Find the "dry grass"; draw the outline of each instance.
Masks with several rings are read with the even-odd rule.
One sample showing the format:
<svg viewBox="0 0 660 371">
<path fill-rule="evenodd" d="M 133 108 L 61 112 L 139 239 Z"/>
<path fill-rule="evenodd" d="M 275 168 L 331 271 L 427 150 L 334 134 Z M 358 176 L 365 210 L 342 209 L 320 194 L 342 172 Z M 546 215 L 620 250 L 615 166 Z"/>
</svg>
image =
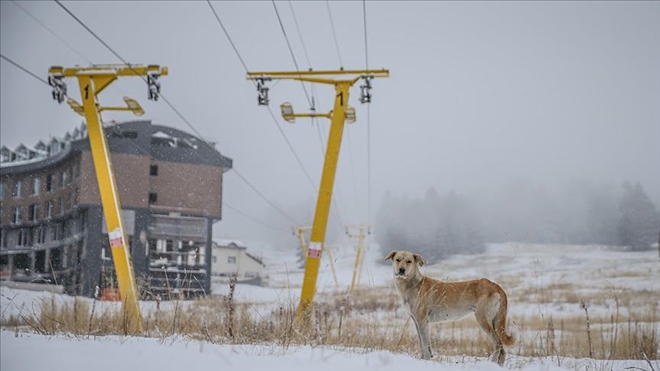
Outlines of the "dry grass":
<svg viewBox="0 0 660 371">
<path fill-rule="evenodd" d="M 230 298 L 206 298 L 189 301 L 172 301 L 167 303 L 168 310 L 157 309 L 143 317 L 144 336 L 163 338 L 178 335 L 214 343 L 247 344 L 299 345 L 348 347 L 356 351 L 383 350 L 418 355 L 417 337 L 407 316 L 401 314 L 399 299 L 392 290 L 383 289 L 357 290 L 350 296 L 338 294 L 320 298 L 315 307 L 312 326 L 298 327 L 294 302 L 274 310 L 246 303 L 238 303 Z M 596 359 L 658 359 L 660 355 L 659 315 L 652 305 L 645 310 L 635 311 L 625 295 L 618 295 L 616 313 L 624 311 L 631 314 L 590 318 L 590 330 L 588 334 L 586 315 L 557 319 L 534 316 L 511 316 L 509 325 L 519 340 L 509 352 L 522 356 L 539 357 L 563 357 L 582 358 L 591 356 Z M 2 318 L 1 326 L 19 328 L 23 326 L 42 334 L 65 333 L 82 336 L 127 334 L 126 318 L 119 305 L 100 310 L 87 299 L 59 300 L 43 300 L 34 314 L 24 313 L 17 317 Z M 487 357 L 492 350 L 490 343 L 471 317 L 462 320 L 432 325 L 432 346 L 436 354 Z M 560 285 L 547 290 L 572 290 L 572 285 Z M 591 336 L 591 350 L 588 345 Z"/>
</svg>

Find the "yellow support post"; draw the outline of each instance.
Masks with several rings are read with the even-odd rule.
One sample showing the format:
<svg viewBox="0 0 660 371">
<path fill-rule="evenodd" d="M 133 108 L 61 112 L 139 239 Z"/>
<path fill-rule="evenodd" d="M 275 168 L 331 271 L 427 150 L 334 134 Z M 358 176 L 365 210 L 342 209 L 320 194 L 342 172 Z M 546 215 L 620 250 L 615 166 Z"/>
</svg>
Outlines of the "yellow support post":
<svg viewBox="0 0 660 371">
<path fill-rule="evenodd" d="M 295 230 L 300 242 L 303 254 L 303 256 L 307 257 L 307 248 L 304 236 L 304 232 L 310 227 L 296 226 L 294 226 L 294 230 Z"/>
<path fill-rule="evenodd" d="M 326 231 L 336 170 L 344 125 L 344 114 L 350 87 L 349 82 L 340 82 L 335 85 L 335 100 L 327 146 L 324 167 L 316 207 L 308 251 L 300 301 L 297 312 L 300 320 L 307 322 L 311 315 L 311 307 L 316 290 L 316 284 Z"/>
<path fill-rule="evenodd" d="M 362 247 L 362 251 L 358 269 L 357 272 L 356 285 L 359 285 L 360 283 L 361 275 L 363 268 L 365 258 L 367 250 L 367 246 Z"/>
<path fill-rule="evenodd" d="M 304 234 L 305 231 L 312 228 L 308 226 L 294 226 L 294 229 L 299 238 L 303 254 L 303 256 L 307 257 L 307 245 L 305 241 Z M 331 252 L 331 246 L 323 246 L 327 247 L 327 251 L 328 255 L 334 282 L 336 288 L 339 286 L 337 277 Z"/>
<path fill-rule="evenodd" d="M 138 292 L 129 249 L 126 245 L 127 240 L 121 213 L 121 206 L 105 132 L 101 124 L 99 113 L 105 108 L 98 106 L 97 95 L 120 76 L 149 75 L 150 97 L 156 97 L 159 90 L 155 81 L 160 75 L 167 75 L 167 67 L 153 66 L 97 65 L 90 67 L 77 67 L 73 68 L 51 67 L 49 71 L 49 83 L 54 88 L 53 97 L 61 103 L 66 95 L 66 85 L 62 82 L 63 77 L 77 77 L 79 84 L 82 101 L 82 106 L 69 97 L 68 102 L 75 111 L 86 118 L 88 135 L 107 228 L 110 245 L 118 281 L 120 295 L 128 321 L 128 330 L 132 333 L 142 333 L 142 325 L 139 307 Z M 104 109 L 132 111 L 137 114 L 144 113 L 138 103 L 126 97 L 127 107 L 108 107 Z"/>
<path fill-rule="evenodd" d="M 323 170 L 307 254 L 300 301 L 297 311 L 299 322 L 306 325 L 311 317 L 311 308 L 316 289 L 316 284 L 325 237 L 339 153 L 347 111 L 350 87 L 362 77 L 366 83 L 362 87 L 362 103 L 370 102 L 370 80 L 376 77 L 389 77 L 389 70 L 381 70 L 356 70 L 322 71 L 268 72 L 247 72 L 247 79 L 255 80 L 259 94 L 258 101 L 260 105 L 268 105 L 268 90 L 265 86 L 265 82 L 277 79 L 286 79 L 334 85 L 335 89 L 335 96 L 333 110 L 323 117 L 330 117 L 331 123 L 326 150 Z M 358 75 L 349 79 L 337 80 L 326 77 L 323 75 Z M 285 118 L 294 119 L 293 109 L 289 106 L 283 108 L 283 114 Z M 355 116 L 351 114 L 351 122 Z"/>
<path fill-rule="evenodd" d="M 334 280 L 335 287 L 339 287 L 339 285 L 338 281 L 334 264 L 334 262 L 331 251 L 333 247 L 334 246 L 325 245 L 326 248 L 327 246 L 327 251 L 333 277 L 333 282 Z"/>
<path fill-rule="evenodd" d="M 352 235 L 349 230 L 347 233 L 350 237 L 357 237 L 356 256 L 354 265 L 354 269 L 350 287 L 349 292 L 353 291 L 357 282 L 363 263 L 364 255 L 362 251 L 362 246 L 365 236 L 364 230 L 369 227 L 362 225 L 352 226 L 358 229 L 358 235 Z"/>
</svg>

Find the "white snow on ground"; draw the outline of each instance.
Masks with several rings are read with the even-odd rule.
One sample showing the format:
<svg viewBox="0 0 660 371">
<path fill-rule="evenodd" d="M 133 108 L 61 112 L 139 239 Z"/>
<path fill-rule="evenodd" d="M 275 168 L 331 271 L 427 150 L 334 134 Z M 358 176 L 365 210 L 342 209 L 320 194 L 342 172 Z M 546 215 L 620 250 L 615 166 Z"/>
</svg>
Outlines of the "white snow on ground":
<svg viewBox="0 0 660 371">
<path fill-rule="evenodd" d="M 403 354 L 395 354 L 383 351 L 363 352 L 359 350 L 325 347 L 286 347 L 266 345 L 220 345 L 174 337 L 162 339 L 112 336 L 97 337 L 47 336 L 1 330 L 0 335 L 0 370 L 5 371 L 38 370 L 88 371 L 123 370 L 147 371 L 186 370 L 202 371 L 207 370 L 317 370 L 337 370 L 350 371 L 354 370 L 477 371 L 504 370 L 499 366 L 482 358 L 466 357 L 437 357 L 433 360 L 427 361 Z M 600 370 L 622 371 L 632 369 L 648 370 L 648 364 L 642 361 L 602 361 L 587 359 L 562 359 L 563 367 L 556 366 L 557 358 L 529 358 L 512 356 L 512 362 L 517 370 L 528 371 Z M 653 360 L 656 371 L 660 364 Z"/>
<path fill-rule="evenodd" d="M 261 345 L 217 345 L 204 342 L 173 338 L 162 339 L 112 336 L 102 337 L 90 337 L 48 336 L 20 333 L 3 330 L 0 334 L 0 368 L 4 371 L 37 370 L 53 370 L 80 371 L 129 370 L 143 371 L 152 370 L 285 370 L 289 371 L 302 370 L 384 370 L 483 371 L 503 369 L 483 359 L 452 357 L 441 363 L 421 360 L 410 356 L 380 351 L 361 353 L 352 350 L 323 347 L 284 347 Z M 521 371 L 559 371 L 568 369 L 555 366 L 549 361 L 544 359 L 526 360 L 527 365 L 522 366 Z"/>
<path fill-rule="evenodd" d="M 394 354 L 389 352 L 327 347 L 285 347 L 274 345 L 223 345 L 189 340 L 184 338 L 94 337 L 58 335 L 48 336 L 26 333 L 4 328 L 0 334 L 0 367 L 1 371 L 24 370 L 240 370 L 419 370 L 496 370 L 500 367 L 482 358 L 437 355 L 433 361 L 420 360 L 413 354 Z M 596 290 L 616 292 L 631 291 L 658 297 L 657 306 L 643 310 L 660 311 L 660 268 L 657 251 L 630 252 L 617 248 L 592 246 L 535 245 L 510 243 L 490 245 L 483 255 L 458 255 L 422 269 L 425 274 L 452 281 L 485 277 L 519 283 L 504 288 L 511 294 L 525 288 L 541 292 L 549 284 L 574 284 L 578 293 Z M 297 267 L 295 252 L 248 245 L 249 251 L 263 257 L 268 269 L 269 286 L 236 285 L 235 301 L 253 303 L 256 308 L 297 304 L 304 271 Z M 507 367 L 531 371 L 552 370 L 610 370 L 621 371 L 633 369 L 650 370 L 648 362 L 635 360 L 617 361 L 587 359 L 518 357 L 511 351 L 507 360 Z M 3 319 L 13 316 L 38 314 L 42 300 L 61 302 L 77 300 L 93 301 L 87 298 L 75 298 L 65 295 L 0 287 L 0 312 Z M 355 247 L 346 246 L 332 251 L 338 283 L 335 285 L 327 253 L 323 258 L 317 285 L 317 299 L 332 293 L 346 293 L 351 283 L 355 256 Z M 583 312 L 579 305 L 566 303 L 561 298 L 537 304 L 532 298 L 525 302 L 510 301 L 510 311 L 513 315 L 568 317 L 581 316 Z M 373 246 L 366 253 L 359 286 L 385 291 L 392 290 L 390 265 L 383 264 L 383 253 Z M 589 306 L 590 316 L 609 316 L 615 311 L 614 300 Z M 97 312 L 120 307 L 118 302 L 100 302 L 95 303 Z M 141 310 L 145 316 L 155 311 L 155 302 L 141 302 Z M 227 295 L 227 284 L 213 286 L 213 295 Z M 390 320 L 402 320 L 406 315 L 387 313 Z M 170 310 L 175 303 L 163 301 L 160 310 Z M 660 371 L 660 362 L 652 360 L 655 370 Z"/>
</svg>

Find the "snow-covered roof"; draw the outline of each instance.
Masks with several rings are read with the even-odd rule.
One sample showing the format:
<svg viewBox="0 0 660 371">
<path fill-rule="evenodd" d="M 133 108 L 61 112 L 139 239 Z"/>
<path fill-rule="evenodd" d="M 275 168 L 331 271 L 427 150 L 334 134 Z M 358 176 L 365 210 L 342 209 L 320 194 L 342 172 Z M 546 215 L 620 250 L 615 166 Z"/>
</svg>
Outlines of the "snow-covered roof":
<svg viewBox="0 0 660 371">
<path fill-rule="evenodd" d="M 41 140 L 36 143 L 38 144 L 35 144 L 35 149 L 40 150 L 45 150 L 47 149 L 47 145 Z"/>
<path fill-rule="evenodd" d="M 73 135 L 67 132 L 63 138 L 53 137 L 47 141 L 39 140 L 33 148 L 20 143 L 14 150 L 12 150 L 3 145 L 0 158 L 0 166 L 5 167 L 15 166 L 38 162 L 43 160 L 51 156 L 67 152 L 70 147 L 70 143 L 75 140 L 87 136 L 85 123 L 78 128 L 74 128 Z"/>
<path fill-rule="evenodd" d="M 152 137 L 159 138 L 163 138 L 168 139 L 173 137 L 161 131 L 158 131 L 154 133 L 153 132 Z"/>
<path fill-rule="evenodd" d="M 231 245 L 229 244 L 233 244 L 240 248 L 247 248 L 246 244 L 241 241 L 236 239 L 220 238 L 213 238 L 212 241 L 217 245 L 220 247 L 225 247 Z"/>
</svg>

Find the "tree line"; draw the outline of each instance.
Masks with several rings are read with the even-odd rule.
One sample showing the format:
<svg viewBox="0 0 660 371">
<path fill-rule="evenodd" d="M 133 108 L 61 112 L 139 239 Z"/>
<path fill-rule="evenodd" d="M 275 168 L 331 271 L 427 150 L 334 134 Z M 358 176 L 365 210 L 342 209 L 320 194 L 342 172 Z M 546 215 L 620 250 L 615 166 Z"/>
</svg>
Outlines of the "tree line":
<svg viewBox="0 0 660 371">
<path fill-rule="evenodd" d="M 486 242 L 518 242 L 613 245 L 625 246 L 635 251 L 648 249 L 658 241 L 660 230 L 660 213 L 640 183 L 625 182 L 619 187 L 586 181 L 574 181 L 558 190 L 552 191 L 545 186 L 517 180 L 506 185 L 499 190 L 486 195 L 463 194 L 453 191 L 441 195 L 431 186 L 422 199 L 415 199 L 399 196 L 389 192 L 384 195 L 376 217 L 375 237 L 383 253 L 398 249 L 421 253 L 430 263 L 456 253 L 478 253 L 484 251 Z"/>
</svg>

